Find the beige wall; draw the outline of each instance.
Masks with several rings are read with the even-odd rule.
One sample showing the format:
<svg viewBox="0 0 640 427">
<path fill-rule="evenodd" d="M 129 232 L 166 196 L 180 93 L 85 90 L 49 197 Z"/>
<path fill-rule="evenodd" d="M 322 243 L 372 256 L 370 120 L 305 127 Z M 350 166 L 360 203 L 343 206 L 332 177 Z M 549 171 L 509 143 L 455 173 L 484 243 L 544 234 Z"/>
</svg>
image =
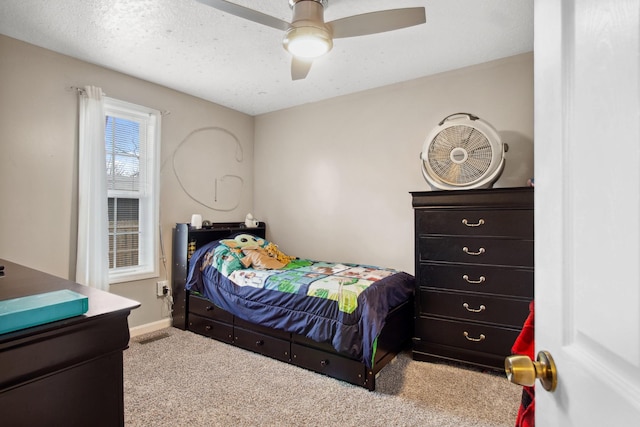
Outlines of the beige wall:
<svg viewBox="0 0 640 427">
<path fill-rule="evenodd" d="M 75 278 L 76 223 L 77 217 L 77 95 L 67 88 L 93 85 L 101 87 L 108 96 L 170 112 L 162 118 L 161 225 L 168 269 L 171 265 L 172 226 L 177 222 L 189 222 L 192 213 L 201 213 L 204 218 L 217 221 L 234 221 L 242 218 L 252 209 L 253 179 L 253 117 L 166 88 L 45 50 L 4 36 L 0 36 L 0 257 L 65 278 Z M 130 316 L 130 326 L 136 326 L 168 318 L 170 314 L 164 302 L 155 296 L 156 279 L 112 285 L 111 291 L 141 302 L 142 306 Z M 244 188 L 239 200 L 212 201 L 215 177 L 226 173 L 243 176 Z M 219 212 L 202 206 L 192 200 L 180 187 L 174 171 L 174 151 L 182 143 L 181 149 L 176 153 L 175 169 L 192 196 L 216 208 L 226 209 L 240 203 L 232 212 Z M 211 130 L 199 132 L 185 139 L 194 130 L 216 126 L 225 128 L 235 134 L 242 147 L 243 162 L 235 162 L 236 146 L 231 137 L 219 131 Z M 223 194 L 225 185 L 237 185 L 228 181 L 219 190 Z M 195 167 L 189 167 L 188 159 L 194 159 Z M 161 280 L 168 273 L 161 267 Z"/>
<path fill-rule="evenodd" d="M 528 53 L 484 64 L 290 109 L 258 116 L 255 125 L 255 216 L 269 224 L 268 234 L 285 253 L 324 260 L 360 262 L 388 266 L 410 272 L 414 271 L 413 216 L 409 191 L 427 191 L 429 187 L 421 174 L 419 156 L 428 133 L 445 116 L 458 112 L 472 113 L 491 123 L 509 146 L 505 170 L 496 187 L 524 186 L 533 173 L 533 53 Z"/>
<path fill-rule="evenodd" d="M 461 111 L 473 113 L 493 124 L 510 147 L 505 171 L 496 186 L 521 186 L 533 173 L 533 54 L 525 54 L 477 66 L 263 115 L 256 118 L 144 81 L 0 36 L 0 257 L 67 278 L 74 278 L 77 195 L 77 96 L 67 88 L 89 84 L 102 87 L 108 96 L 170 112 L 162 121 L 161 225 L 168 270 L 171 266 L 172 226 L 177 222 L 188 222 L 193 212 L 213 221 L 241 221 L 248 211 L 269 224 L 268 236 L 290 254 L 318 259 L 359 262 L 389 266 L 413 273 L 413 214 L 409 192 L 429 189 L 420 172 L 419 154 L 426 135 L 445 115 Z M 162 299 L 155 298 L 155 279 L 114 285 L 111 291 L 142 302 L 142 306 L 131 314 L 130 326 L 138 326 L 170 317 Z M 220 179 L 225 175 L 240 175 L 244 181 L 240 198 L 232 200 L 228 194 L 240 185 L 235 178 Z M 233 132 L 242 146 L 240 153 L 230 135 L 207 127 L 221 127 Z M 213 199 L 216 177 L 219 185 L 217 202 Z M 161 280 L 171 272 L 161 268 Z M 175 170 L 189 193 L 181 188 Z M 191 197 L 210 205 L 205 208 Z M 243 162 L 234 161 L 241 154 Z"/>
</svg>

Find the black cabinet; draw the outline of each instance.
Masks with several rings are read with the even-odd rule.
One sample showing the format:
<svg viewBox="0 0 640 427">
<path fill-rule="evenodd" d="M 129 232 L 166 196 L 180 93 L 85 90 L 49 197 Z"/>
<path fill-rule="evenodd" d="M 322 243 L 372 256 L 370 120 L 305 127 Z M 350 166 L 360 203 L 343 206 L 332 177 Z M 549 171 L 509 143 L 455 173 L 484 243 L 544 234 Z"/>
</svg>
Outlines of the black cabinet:
<svg viewBox="0 0 640 427">
<path fill-rule="evenodd" d="M 124 426 L 123 369 L 123 350 L 127 348 L 129 340 L 128 314 L 141 304 L 135 301 L 85 286 L 1 259 L 0 264 L 5 266 L 5 273 L 0 276 L 0 301 L 58 290 L 68 289 L 88 297 L 89 309 L 85 314 L 0 335 L 0 423 L 5 426 Z"/>
<path fill-rule="evenodd" d="M 518 335 L 529 312 L 529 303 L 533 299 L 534 277 L 534 195 L 532 188 L 412 192 L 415 215 L 415 255 L 416 277 L 415 328 L 413 343 L 413 357 L 417 360 L 448 360 L 468 363 L 485 367 L 503 369 L 505 357 L 511 353 L 511 347 Z"/>
</svg>

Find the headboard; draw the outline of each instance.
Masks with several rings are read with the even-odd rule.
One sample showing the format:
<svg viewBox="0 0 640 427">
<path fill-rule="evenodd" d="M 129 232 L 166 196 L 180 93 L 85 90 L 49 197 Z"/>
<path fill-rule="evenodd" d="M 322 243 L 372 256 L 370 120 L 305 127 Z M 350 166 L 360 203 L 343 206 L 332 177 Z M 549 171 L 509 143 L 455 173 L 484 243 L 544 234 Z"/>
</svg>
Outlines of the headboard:
<svg viewBox="0 0 640 427">
<path fill-rule="evenodd" d="M 173 326 L 180 329 L 186 329 L 188 296 L 185 287 L 188 271 L 188 264 L 189 258 L 193 251 L 207 243 L 212 241 L 226 238 L 234 234 L 243 232 L 266 238 L 266 223 L 260 222 L 256 228 L 248 228 L 242 223 L 235 222 L 231 223 L 215 223 L 197 230 L 185 223 L 177 223 L 173 231 L 172 274 L 173 318 Z"/>
</svg>

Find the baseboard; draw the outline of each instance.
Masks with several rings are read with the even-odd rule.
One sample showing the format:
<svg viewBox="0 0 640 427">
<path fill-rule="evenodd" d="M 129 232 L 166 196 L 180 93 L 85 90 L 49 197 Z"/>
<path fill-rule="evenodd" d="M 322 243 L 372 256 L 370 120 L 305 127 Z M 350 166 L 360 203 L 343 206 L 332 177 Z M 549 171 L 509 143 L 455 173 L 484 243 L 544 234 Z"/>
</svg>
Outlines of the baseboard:
<svg viewBox="0 0 640 427">
<path fill-rule="evenodd" d="M 130 328 L 130 337 L 134 337 L 156 331 L 172 326 L 172 318 L 166 318 L 161 320 L 134 327 Z"/>
</svg>

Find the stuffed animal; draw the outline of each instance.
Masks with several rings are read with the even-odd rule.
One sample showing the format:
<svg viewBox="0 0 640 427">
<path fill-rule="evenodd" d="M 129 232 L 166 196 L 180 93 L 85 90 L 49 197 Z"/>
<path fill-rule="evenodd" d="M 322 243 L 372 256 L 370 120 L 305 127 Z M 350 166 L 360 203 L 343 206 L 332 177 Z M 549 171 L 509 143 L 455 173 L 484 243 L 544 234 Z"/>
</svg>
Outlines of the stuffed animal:
<svg viewBox="0 0 640 427">
<path fill-rule="evenodd" d="M 285 266 L 286 264 L 281 262 L 274 258 L 269 255 L 264 248 L 259 248 L 255 249 L 245 249 L 242 251 L 245 256 L 240 259 L 241 263 L 247 268 L 252 266 L 253 268 L 262 270 L 267 269 L 279 269 Z"/>
<path fill-rule="evenodd" d="M 219 241 L 230 248 L 240 250 L 247 249 L 256 249 L 261 247 L 265 244 L 265 240 L 261 238 L 248 234 L 241 234 L 232 239 L 227 239 Z"/>
<path fill-rule="evenodd" d="M 270 256 L 274 258 L 283 263 L 287 264 L 297 258 L 293 256 L 289 256 L 280 251 L 277 245 L 271 242 L 264 248 Z"/>
<path fill-rule="evenodd" d="M 285 266 L 287 262 L 282 262 L 276 258 L 271 256 L 263 246 L 266 243 L 265 240 L 248 234 L 241 234 L 232 239 L 221 240 L 221 243 L 245 255 L 239 260 L 245 268 L 252 266 L 257 269 L 279 269 Z"/>
</svg>

